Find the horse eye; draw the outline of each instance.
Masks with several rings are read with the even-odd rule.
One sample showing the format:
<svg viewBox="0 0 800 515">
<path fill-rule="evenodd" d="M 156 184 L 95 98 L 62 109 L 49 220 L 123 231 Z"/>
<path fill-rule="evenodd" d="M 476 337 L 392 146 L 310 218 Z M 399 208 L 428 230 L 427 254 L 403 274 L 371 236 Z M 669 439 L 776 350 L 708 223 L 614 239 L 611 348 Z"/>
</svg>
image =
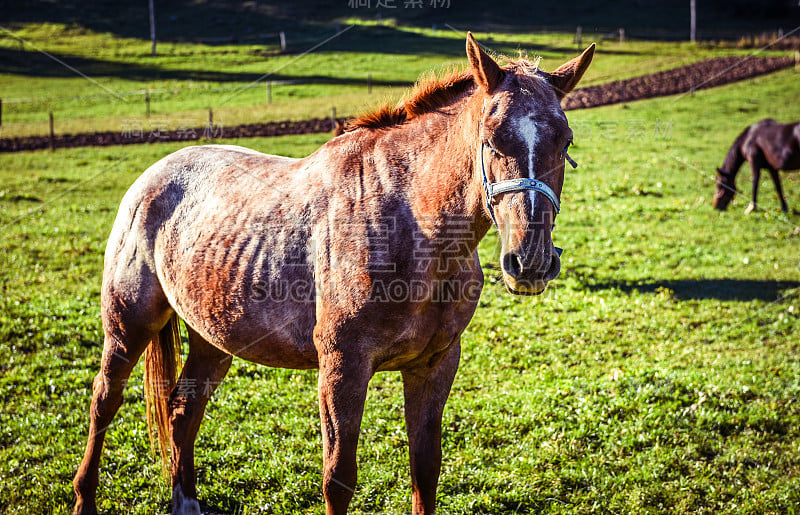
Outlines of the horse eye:
<svg viewBox="0 0 800 515">
<path fill-rule="evenodd" d="M 491 141 L 487 138 L 484 143 L 487 148 L 493 153 L 495 154 L 499 154 L 498 150 L 495 148 Z"/>
</svg>

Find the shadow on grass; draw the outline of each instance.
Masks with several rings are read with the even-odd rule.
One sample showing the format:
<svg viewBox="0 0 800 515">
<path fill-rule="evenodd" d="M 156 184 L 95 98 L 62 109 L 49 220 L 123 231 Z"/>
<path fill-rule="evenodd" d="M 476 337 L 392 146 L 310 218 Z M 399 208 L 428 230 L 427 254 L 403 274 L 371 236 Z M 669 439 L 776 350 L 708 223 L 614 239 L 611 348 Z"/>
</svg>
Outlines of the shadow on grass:
<svg viewBox="0 0 800 515">
<path fill-rule="evenodd" d="M 186 80 L 220 82 L 238 82 L 245 83 L 263 79 L 267 73 L 270 80 L 321 84 L 354 85 L 366 84 L 366 78 L 356 77 L 339 77 L 315 74 L 303 75 L 296 75 L 281 73 L 270 73 L 265 66 L 265 73 L 226 72 L 222 71 L 165 69 L 160 67 L 140 64 L 129 64 L 64 54 L 54 54 L 61 60 L 93 77 L 114 77 L 122 79 L 139 81 L 162 80 Z M 13 49 L 0 49 L 0 73 L 4 73 L 38 77 L 59 77 L 63 78 L 78 77 L 75 73 L 39 52 L 23 52 Z M 410 86 L 412 82 L 374 79 L 371 83 L 376 86 Z"/>
<path fill-rule="evenodd" d="M 792 281 L 749 280 L 731 279 L 687 279 L 644 282 L 626 282 L 610 281 L 591 284 L 587 284 L 586 288 L 593 291 L 609 289 L 617 289 L 628 294 L 636 292 L 645 293 L 665 293 L 678 300 L 706 300 L 713 299 L 727 301 L 748 301 L 759 300 L 768 302 L 779 301 L 789 297 L 796 296 L 799 292 L 792 293 L 786 290 L 800 288 L 800 282 Z"/>
</svg>

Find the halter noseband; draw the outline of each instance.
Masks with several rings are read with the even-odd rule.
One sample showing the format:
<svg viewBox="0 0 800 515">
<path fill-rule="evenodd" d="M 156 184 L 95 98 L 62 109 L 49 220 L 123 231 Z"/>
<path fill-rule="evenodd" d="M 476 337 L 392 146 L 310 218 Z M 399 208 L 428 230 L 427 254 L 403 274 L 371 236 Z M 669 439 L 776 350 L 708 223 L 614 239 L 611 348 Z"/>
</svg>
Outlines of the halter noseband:
<svg viewBox="0 0 800 515">
<path fill-rule="evenodd" d="M 560 211 L 560 202 L 554 191 L 545 183 L 536 179 L 526 178 L 512 179 L 495 182 L 493 183 L 489 182 L 484 163 L 484 157 L 485 145 L 481 141 L 480 152 L 480 162 L 481 166 L 482 182 L 485 193 L 487 209 L 495 226 L 499 228 L 494 213 L 492 202 L 493 198 L 497 195 L 513 191 L 519 191 L 530 190 L 539 192 L 546 196 L 551 202 L 555 209 L 557 215 Z"/>
<path fill-rule="evenodd" d="M 498 195 L 513 191 L 522 191 L 527 190 L 536 191 L 546 196 L 554 206 L 557 215 L 560 211 L 560 200 L 552 189 L 545 183 L 536 179 L 528 178 L 510 179 L 492 183 L 488 179 L 484 162 L 485 145 L 481 137 L 479 153 L 480 153 L 480 163 L 483 187 L 485 192 L 485 200 L 487 209 L 495 226 L 499 229 L 492 205 L 493 198 Z M 574 168 L 577 167 L 577 163 L 573 160 L 564 152 L 565 157 Z M 481 120 L 480 126 L 483 127 L 483 121 Z"/>
</svg>

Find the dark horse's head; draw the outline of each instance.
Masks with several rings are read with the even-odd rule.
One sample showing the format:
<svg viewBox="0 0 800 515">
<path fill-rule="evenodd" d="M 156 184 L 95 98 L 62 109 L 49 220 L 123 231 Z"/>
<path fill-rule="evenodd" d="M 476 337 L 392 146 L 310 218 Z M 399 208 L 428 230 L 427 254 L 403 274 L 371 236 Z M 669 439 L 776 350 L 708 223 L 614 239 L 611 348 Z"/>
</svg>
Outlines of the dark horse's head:
<svg viewBox="0 0 800 515">
<path fill-rule="evenodd" d="M 470 34 L 467 43 L 467 52 L 475 81 L 483 91 L 477 163 L 478 180 L 484 181 L 486 213 L 497 226 L 502 243 L 501 260 L 504 282 L 512 293 L 532 295 L 541 293 L 560 272 L 559 254 L 553 244 L 551 234 L 559 207 L 568 147 L 572 142 L 572 133 L 559 101 L 575 87 L 592 60 L 594 45 L 590 46 L 583 54 L 548 74 L 527 60 L 512 61 L 509 65 L 501 67 L 481 49 Z"/>
<path fill-rule="evenodd" d="M 718 167 L 715 184 L 716 184 L 716 191 L 713 200 L 713 206 L 718 210 L 725 210 L 736 194 L 735 181 L 735 173 L 726 172 Z"/>
</svg>

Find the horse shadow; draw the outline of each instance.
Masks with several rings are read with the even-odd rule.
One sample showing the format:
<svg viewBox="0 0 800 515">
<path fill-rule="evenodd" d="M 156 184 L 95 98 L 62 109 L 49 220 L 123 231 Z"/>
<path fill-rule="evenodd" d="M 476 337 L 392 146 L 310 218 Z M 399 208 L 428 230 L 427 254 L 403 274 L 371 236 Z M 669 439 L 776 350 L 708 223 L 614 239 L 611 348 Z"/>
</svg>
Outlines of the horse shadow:
<svg viewBox="0 0 800 515">
<path fill-rule="evenodd" d="M 751 301 L 758 300 L 768 302 L 779 301 L 787 297 L 787 290 L 800 288 L 800 282 L 794 281 L 760 280 L 723 279 L 695 279 L 633 282 L 608 281 L 585 285 L 589 290 L 594 291 L 609 289 L 617 289 L 627 294 L 638 293 L 658 293 L 667 292 L 673 298 L 677 300 L 696 300 Z"/>
</svg>

